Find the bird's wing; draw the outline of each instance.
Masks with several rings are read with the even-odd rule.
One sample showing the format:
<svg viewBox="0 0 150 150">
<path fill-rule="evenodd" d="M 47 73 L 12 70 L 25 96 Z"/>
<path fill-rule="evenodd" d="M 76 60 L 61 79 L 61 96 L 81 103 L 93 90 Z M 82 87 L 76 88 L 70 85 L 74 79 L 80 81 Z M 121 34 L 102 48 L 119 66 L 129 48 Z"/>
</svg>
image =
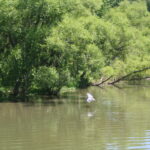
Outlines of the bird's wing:
<svg viewBox="0 0 150 150">
<path fill-rule="evenodd" d="M 93 98 L 93 96 L 89 93 L 87 93 L 88 98 Z"/>
</svg>

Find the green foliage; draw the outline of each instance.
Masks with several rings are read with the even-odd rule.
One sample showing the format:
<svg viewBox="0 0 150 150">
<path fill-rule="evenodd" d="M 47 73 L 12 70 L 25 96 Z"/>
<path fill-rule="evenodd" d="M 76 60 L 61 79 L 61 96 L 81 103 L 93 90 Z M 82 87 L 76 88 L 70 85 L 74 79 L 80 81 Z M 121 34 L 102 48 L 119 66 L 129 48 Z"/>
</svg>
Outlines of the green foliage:
<svg viewBox="0 0 150 150">
<path fill-rule="evenodd" d="M 59 68 L 64 68 L 69 70 L 71 76 L 75 82 L 74 84 L 77 86 L 82 87 L 80 86 L 88 85 L 91 80 L 96 76 L 97 76 L 97 72 L 104 63 L 104 59 L 101 51 L 96 44 L 93 43 L 94 37 L 93 33 L 92 33 L 86 29 L 89 24 L 88 20 L 93 18 L 89 17 L 91 18 L 82 18 L 76 19 L 66 16 L 62 22 L 59 26 L 53 29 L 51 35 L 47 38 L 46 43 L 47 41 L 47 48 L 49 51 L 50 55 L 56 54 L 55 55 L 53 61 L 51 62 L 53 66 L 57 67 L 59 71 Z"/>
<path fill-rule="evenodd" d="M 150 13 L 150 0 L 146 0 L 147 8 L 147 9 Z"/>
<path fill-rule="evenodd" d="M 149 1 L 135 0 L 62 0 L 14 0 L 0 1 L 0 82 L 0 95 L 2 96 L 7 95 L 22 96 L 24 97 L 34 91 L 54 95 L 58 94 L 62 87 L 87 87 L 90 83 L 95 81 L 102 77 L 108 77 L 112 76 L 115 79 L 139 69 L 150 66 L 150 24 Z M 150 75 L 149 71 L 138 73 L 135 76 L 142 77 Z M 134 78 L 134 75 L 133 76 L 129 78 Z"/>
<path fill-rule="evenodd" d="M 98 10 L 97 11 L 97 15 L 101 17 L 105 15 L 109 10 L 110 9 L 114 7 L 120 6 L 119 5 L 119 3 L 124 0 L 102 0 L 102 4 L 100 9 Z"/>
<path fill-rule="evenodd" d="M 102 68 L 101 71 L 102 76 L 103 76 L 107 77 L 114 76 L 114 69 L 110 66 L 106 66 Z"/>
<path fill-rule="evenodd" d="M 36 72 L 35 71 L 33 72 L 34 80 L 33 80 L 35 88 L 40 90 L 41 91 L 42 91 L 49 94 L 58 94 L 55 92 L 59 92 L 60 88 L 59 87 L 59 75 L 56 70 L 55 68 L 45 67 L 47 66 L 41 66 L 41 68 L 40 66 Z"/>
</svg>

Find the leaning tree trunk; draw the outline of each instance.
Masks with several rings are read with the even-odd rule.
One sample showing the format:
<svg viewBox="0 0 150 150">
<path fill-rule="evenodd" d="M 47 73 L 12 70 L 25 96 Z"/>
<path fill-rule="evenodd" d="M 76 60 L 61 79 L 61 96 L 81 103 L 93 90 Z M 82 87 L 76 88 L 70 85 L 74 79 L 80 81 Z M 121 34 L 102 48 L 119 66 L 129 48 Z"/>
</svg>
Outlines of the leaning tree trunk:
<svg viewBox="0 0 150 150">
<path fill-rule="evenodd" d="M 110 79 L 114 76 L 111 76 L 107 78 L 106 79 L 101 81 L 102 82 L 94 83 L 91 85 L 93 86 L 100 86 L 104 84 L 105 83 L 109 85 L 114 85 L 119 82 L 125 80 L 132 75 L 136 73 L 139 73 L 150 69 L 150 67 L 145 67 L 145 68 L 131 72 L 126 75 L 123 76 L 113 81 L 110 81 Z M 150 78 L 150 77 L 145 77 L 143 78 L 140 79 L 145 79 Z M 141 78 L 137 78 L 135 79 L 134 77 L 134 80 L 138 80 Z M 108 82 L 109 81 L 111 82 Z"/>
<path fill-rule="evenodd" d="M 117 79 L 112 82 L 107 83 L 109 84 L 113 84 L 112 85 L 117 83 L 126 79 L 133 74 L 142 72 L 150 69 L 150 67 L 148 67 L 138 70 L 132 72 L 128 74 Z"/>
<path fill-rule="evenodd" d="M 111 76 L 107 78 L 106 79 L 101 81 L 97 83 L 93 83 L 92 86 L 101 86 L 102 85 L 111 79 L 113 76 Z"/>
</svg>

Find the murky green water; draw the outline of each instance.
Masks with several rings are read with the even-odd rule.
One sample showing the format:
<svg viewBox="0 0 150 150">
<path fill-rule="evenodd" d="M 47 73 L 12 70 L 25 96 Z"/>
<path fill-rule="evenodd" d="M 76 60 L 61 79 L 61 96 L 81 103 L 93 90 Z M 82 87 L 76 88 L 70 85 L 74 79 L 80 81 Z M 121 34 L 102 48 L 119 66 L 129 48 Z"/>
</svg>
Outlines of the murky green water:
<svg viewBox="0 0 150 150">
<path fill-rule="evenodd" d="M 94 87 L 85 90 L 81 90 L 69 95 L 69 97 L 53 101 L 51 103 L 39 104 L 11 103 L 0 103 L 0 150 L 122 150 L 133 149 L 138 150 L 150 149 L 150 86 L 128 86 L 127 88 L 121 89 L 111 87 L 103 89 Z M 94 104 L 88 106 L 84 103 L 87 91 L 93 94 L 96 100 Z"/>
</svg>

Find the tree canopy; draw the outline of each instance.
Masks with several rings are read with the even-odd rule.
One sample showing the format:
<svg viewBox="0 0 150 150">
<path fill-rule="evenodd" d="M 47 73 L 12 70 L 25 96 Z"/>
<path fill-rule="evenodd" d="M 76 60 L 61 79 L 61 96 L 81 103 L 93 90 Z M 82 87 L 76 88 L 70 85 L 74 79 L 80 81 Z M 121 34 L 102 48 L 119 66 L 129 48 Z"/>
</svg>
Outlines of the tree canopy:
<svg viewBox="0 0 150 150">
<path fill-rule="evenodd" d="M 0 0 L 0 83 L 0 96 L 5 96 L 9 95 L 25 97 L 31 93 L 36 93 L 54 95 L 58 94 L 62 87 L 74 87 L 81 88 L 86 87 L 92 83 L 97 82 L 99 79 L 112 77 L 111 80 L 114 80 L 137 70 L 150 67 L 150 1 L 148 0 L 96 0 L 6 0 L 8 1 Z M 127 78 L 130 80 L 137 77 L 142 78 L 150 76 L 150 70 L 148 69 L 141 72 L 136 72 Z"/>
</svg>

